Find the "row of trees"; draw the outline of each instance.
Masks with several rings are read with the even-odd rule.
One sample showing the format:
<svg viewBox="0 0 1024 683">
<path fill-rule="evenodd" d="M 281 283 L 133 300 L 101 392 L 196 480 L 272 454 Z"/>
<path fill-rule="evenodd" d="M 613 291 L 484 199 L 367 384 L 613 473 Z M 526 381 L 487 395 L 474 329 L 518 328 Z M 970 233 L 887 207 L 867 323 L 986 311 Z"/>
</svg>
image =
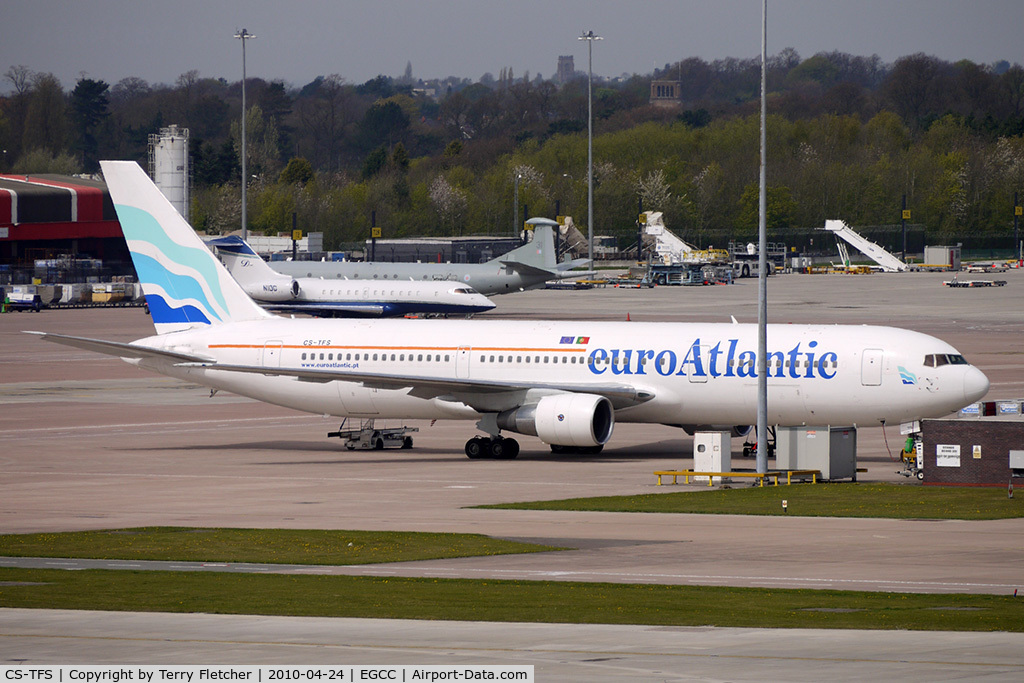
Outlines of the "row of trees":
<svg viewBox="0 0 1024 683">
<path fill-rule="evenodd" d="M 296 90 L 279 82 L 247 81 L 247 138 L 251 229 L 274 231 L 289 229 L 294 211 L 303 229 L 323 231 L 328 249 L 366 237 L 372 211 L 389 236 L 420 234 L 508 233 L 520 222 L 511 215 L 517 176 L 520 202 L 533 215 L 571 214 L 586 223 L 586 80 L 561 85 L 504 70 L 499 78 L 413 82 L 410 68 L 402 79 L 379 77 L 358 86 L 335 75 L 320 77 Z M 896 223 L 900 198 L 906 193 L 916 221 L 945 236 L 1005 231 L 1014 190 L 1024 187 L 1024 70 L 1018 65 L 953 63 L 915 54 L 888 65 L 872 59 L 828 52 L 803 60 L 787 49 L 770 60 L 769 144 L 770 226 L 776 229 L 817 226 L 827 217 L 840 217 L 855 225 Z M 602 234 L 632 235 L 638 197 L 646 208 L 664 211 L 669 225 L 699 242 L 749 234 L 756 223 L 758 61 L 690 58 L 653 74 L 599 83 L 595 91 L 595 228 Z M 0 167 L 18 172 L 92 172 L 99 158 L 145 159 L 147 135 L 171 123 L 191 129 L 194 185 L 193 221 L 199 229 L 234 230 L 240 224 L 238 144 L 241 85 L 186 72 L 170 87 L 127 78 L 113 86 L 85 77 L 66 95 L 55 77 L 17 66 L 5 73 L 14 91 L 0 100 Z M 648 105 L 651 78 L 679 80 L 683 87 L 683 110 Z"/>
</svg>

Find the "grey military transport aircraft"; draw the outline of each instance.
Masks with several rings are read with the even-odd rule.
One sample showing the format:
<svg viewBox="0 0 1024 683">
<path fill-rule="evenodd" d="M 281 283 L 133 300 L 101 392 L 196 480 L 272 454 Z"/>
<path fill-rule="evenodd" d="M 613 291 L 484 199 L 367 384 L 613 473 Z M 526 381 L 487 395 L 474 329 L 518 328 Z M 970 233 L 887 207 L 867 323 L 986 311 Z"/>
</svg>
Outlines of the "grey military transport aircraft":
<svg viewBox="0 0 1024 683">
<path fill-rule="evenodd" d="M 457 281 L 469 286 L 484 296 L 516 292 L 541 286 L 547 281 L 586 275 L 586 271 L 570 272 L 591 262 L 587 259 L 576 259 L 558 263 L 556 259 L 553 232 L 558 225 L 553 219 L 533 218 L 526 222 L 534 227 L 533 240 L 499 257 L 481 264 L 437 263 L 299 261 L 277 261 L 269 264 L 275 271 L 292 277 L 361 280 L 442 280 Z"/>
</svg>

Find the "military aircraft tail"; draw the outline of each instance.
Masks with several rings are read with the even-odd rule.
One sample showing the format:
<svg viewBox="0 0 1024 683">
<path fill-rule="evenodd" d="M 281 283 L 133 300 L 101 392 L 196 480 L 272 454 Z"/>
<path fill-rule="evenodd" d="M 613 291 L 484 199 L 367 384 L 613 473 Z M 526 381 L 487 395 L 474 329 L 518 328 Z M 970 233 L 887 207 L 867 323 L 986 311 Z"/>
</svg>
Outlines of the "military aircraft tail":
<svg viewBox="0 0 1024 683">
<path fill-rule="evenodd" d="M 543 218 L 534 218 L 526 222 L 534 227 L 534 237 L 532 241 L 505 254 L 496 260 L 514 270 L 531 271 L 545 271 L 554 276 L 563 275 L 574 268 L 589 264 L 589 259 L 578 259 L 561 263 L 557 262 L 556 250 L 554 240 L 554 232 L 558 227 L 558 223 L 552 220 Z"/>
</svg>

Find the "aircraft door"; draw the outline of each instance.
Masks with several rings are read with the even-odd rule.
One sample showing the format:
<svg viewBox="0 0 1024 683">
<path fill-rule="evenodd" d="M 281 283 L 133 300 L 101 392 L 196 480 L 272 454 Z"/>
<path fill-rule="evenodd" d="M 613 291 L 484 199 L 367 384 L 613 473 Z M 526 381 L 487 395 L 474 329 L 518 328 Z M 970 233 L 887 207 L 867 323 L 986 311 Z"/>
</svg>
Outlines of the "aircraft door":
<svg viewBox="0 0 1024 683">
<path fill-rule="evenodd" d="M 456 378 L 463 379 L 468 379 L 470 376 L 471 347 L 459 347 L 456 353 Z"/>
<path fill-rule="evenodd" d="M 883 351 L 880 349 L 865 349 L 862 354 L 862 368 L 861 377 L 862 385 L 867 386 L 876 386 L 881 385 L 882 381 L 883 357 Z"/>
<path fill-rule="evenodd" d="M 265 367 L 280 367 L 281 363 L 281 356 L 283 345 L 282 341 L 275 340 L 265 342 L 262 353 L 262 365 Z"/>
</svg>

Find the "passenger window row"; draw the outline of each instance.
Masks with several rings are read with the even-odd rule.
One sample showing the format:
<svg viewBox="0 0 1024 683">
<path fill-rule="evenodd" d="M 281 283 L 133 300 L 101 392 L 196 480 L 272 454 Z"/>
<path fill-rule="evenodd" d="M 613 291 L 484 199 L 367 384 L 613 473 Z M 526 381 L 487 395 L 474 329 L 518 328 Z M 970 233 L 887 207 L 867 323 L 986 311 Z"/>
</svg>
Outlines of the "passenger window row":
<svg viewBox="0 0 1024 683">
<path fill-rule="evenodd" d="M 569 355 L 555 356 L 503 355 L 492 355 L 479 355 L 479 363 L 518 363 L 549 364 L 556 364 L 560 363 L 565 364 L 584 364 L 586 359 L 580 356 L 574 355 L 570 357 Z"/>
<path fill-rule="evenodd" d="M 403 362 L 407 361 L 414 362 L 450 362 L 450 354 L 435 354 L 430 353 L 408 354 L 403 353 L 399 354 L 391 353 L 389 358 L 389 354 L 385 353 L 323 353 L 313 353 L 303 352 L 300 360 L 355 361 L 389 361 Z"/>
</svg>

